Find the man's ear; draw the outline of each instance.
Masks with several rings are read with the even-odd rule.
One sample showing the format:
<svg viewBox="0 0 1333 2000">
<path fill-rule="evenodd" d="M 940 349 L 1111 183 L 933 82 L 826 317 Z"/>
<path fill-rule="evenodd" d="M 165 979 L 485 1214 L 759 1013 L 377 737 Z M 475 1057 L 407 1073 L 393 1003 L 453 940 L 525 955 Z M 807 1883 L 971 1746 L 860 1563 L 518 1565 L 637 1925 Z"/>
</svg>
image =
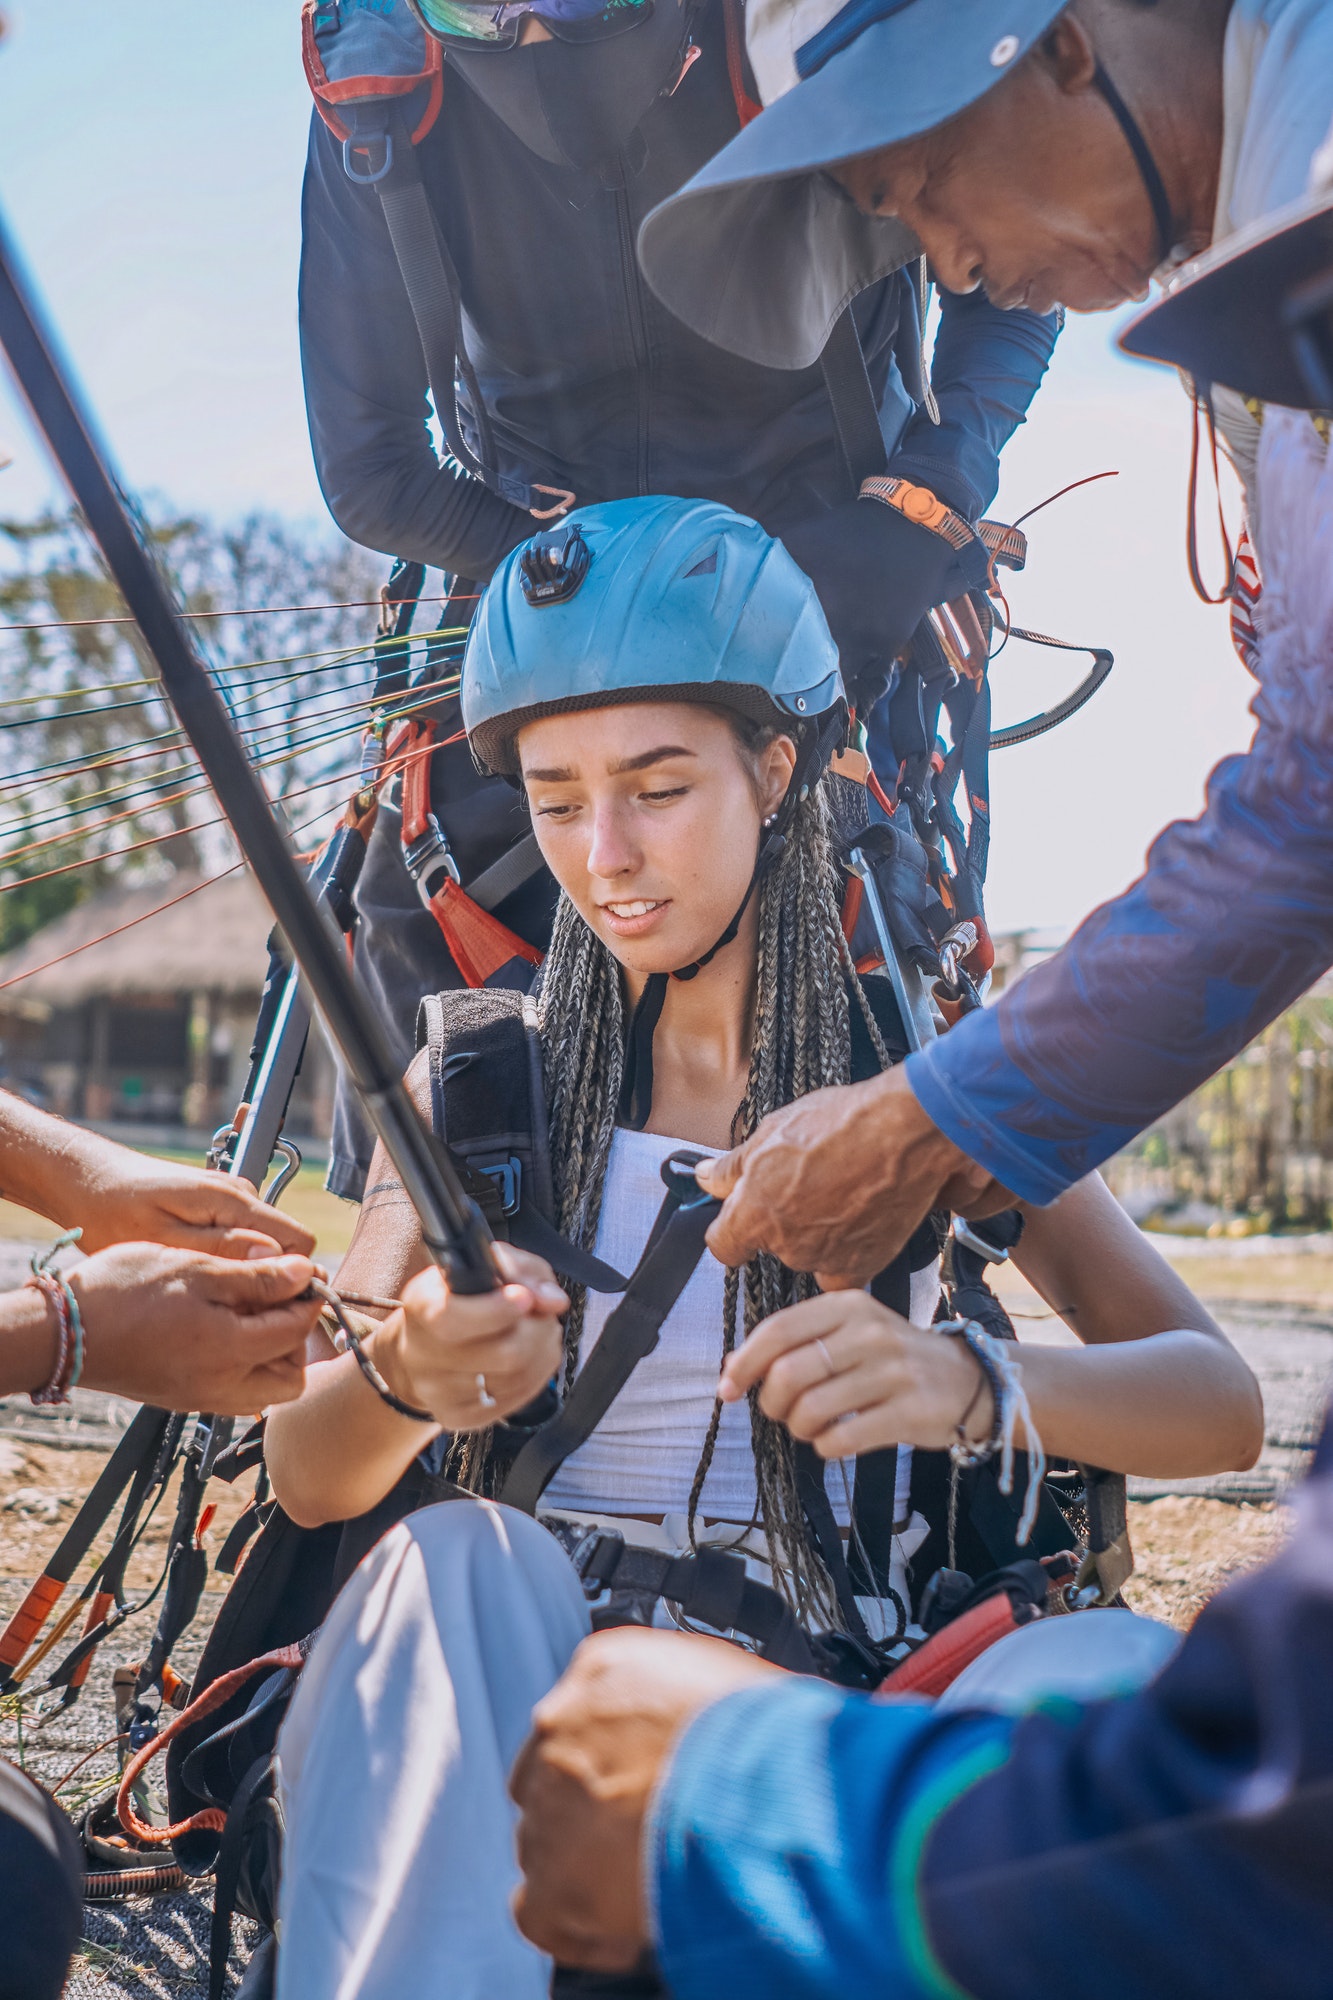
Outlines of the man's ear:
<svg viewBox="0 0 1333 2000">
<path fill-rule="evenodd" d="M 1090 34 L 1077 9 L 1069 7 L 1056 21 L 1032 51 L 1034 62 L 1041 66 L 1064 94 L 1076 95 L 1092 87 L 1097 67 L 1097 54 Z"/>
</svg>

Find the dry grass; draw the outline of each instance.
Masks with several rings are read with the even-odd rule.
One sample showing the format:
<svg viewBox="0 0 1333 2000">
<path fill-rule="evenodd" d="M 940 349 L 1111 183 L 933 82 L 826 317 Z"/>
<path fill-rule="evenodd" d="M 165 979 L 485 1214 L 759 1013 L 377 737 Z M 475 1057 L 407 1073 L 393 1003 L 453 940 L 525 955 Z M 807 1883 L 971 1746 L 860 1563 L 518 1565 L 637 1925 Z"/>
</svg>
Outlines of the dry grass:
<svg viewBox="0 0 1333 2000">
<path fill-rule="evenodd" d="M 1270 1505 L 1235 1504 L 1198 1497 L 1172 1496 L 1130 1504 L 1130 1538 L 1137 1567 L 1123 1594 L 1134 1611 L 1186 1629 L 1211 1596 L 1233 1577 L 1269 1558 L 1287 1531 L 1287 1511 Z"/>
</svg>

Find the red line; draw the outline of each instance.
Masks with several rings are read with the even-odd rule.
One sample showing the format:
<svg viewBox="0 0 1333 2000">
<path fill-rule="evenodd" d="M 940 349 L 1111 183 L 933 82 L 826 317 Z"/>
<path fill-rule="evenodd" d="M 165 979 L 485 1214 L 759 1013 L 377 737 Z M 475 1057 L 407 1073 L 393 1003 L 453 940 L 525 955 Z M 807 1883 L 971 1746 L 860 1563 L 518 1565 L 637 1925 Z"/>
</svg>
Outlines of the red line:
<svg viewBox="0 0 1333 2000">
<path fill-rule="evenodd" d="M 64 962 L 83 951 L 112 938 L 185 900 L 242 868 L 245 864 L 239 861 L 216 875 L 196 884 L 155 908 L 73 948 L 40 965 L 0 982 L 0 992 L 8 988 Z"/>
</svg>

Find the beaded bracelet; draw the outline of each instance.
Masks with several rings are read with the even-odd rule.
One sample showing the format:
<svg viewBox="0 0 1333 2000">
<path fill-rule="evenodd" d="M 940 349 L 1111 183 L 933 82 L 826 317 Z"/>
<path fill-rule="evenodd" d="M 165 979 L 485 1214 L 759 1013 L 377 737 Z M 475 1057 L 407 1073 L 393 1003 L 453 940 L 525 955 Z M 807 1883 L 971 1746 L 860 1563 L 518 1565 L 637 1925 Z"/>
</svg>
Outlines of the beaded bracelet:
<svg viewBox="0 0 1333 2000">
<path fill-rule="evenodd" d="M 57 1328 L 57 1354 L 52 1376 L 41 1389 L 30 1392 L 30 1401 L 37 1406 L 66 1404 L 70 1400 L 69 1391 L 78 1384 L 83 1371 L 85 1342 L 84 1328 L 76 1295 L 65 1277 L 48 1269 L 52 1260 L 60 1250 L 78 1241 L 82 1230 L 76 1229 L 63 1235 L 45 1251 L 34 1253 L 31 1259 L 31 1276 L 27 1284 L 42 1293 L 51 1307 Z"/>
</svg>

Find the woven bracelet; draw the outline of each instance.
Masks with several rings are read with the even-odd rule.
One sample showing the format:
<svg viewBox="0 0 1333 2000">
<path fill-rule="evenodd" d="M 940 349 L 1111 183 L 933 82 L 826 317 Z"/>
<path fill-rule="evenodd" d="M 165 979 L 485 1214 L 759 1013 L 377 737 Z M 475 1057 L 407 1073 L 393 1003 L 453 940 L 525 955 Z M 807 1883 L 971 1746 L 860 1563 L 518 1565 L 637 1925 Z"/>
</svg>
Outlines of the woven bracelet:
<svg viewBox="0 0 1333 2000">
<path fill-rule="evenodd" d="M 49 1272 L 34 1273 L 27 1282 L 28 1286 L 40 1292 L 52 1310 L 57 1330 L 57 1352 L 51 1376 L 41 1389 L 30 1391 L 30 1401 L 36 1406 L 67 1404 L 75 1360 L 75 1341 L 66 1288 Z"/>
<path fill-rule="evenodd" d="M 956 1441 L 949 1447 L 951 1460 L 958 1466 L 975 1466 L 986 1462 L 1001 1448 L 1004 1430 L 1004 1387 L 1000 1374 L 984 1344 L 984 1330 L 974 1321 L 937 1321 L 935 1330 L 963 1341 L 979 1369 L 983 1384 L 991 1390 L 993 1410 L 990 1436 L 976 1445 L 966 1437 L 964 1426 L 977 1400 L 975 1394 L 956 1428 Z"/>
<path fill-rule="evenodd" d="M 338 1293 L 330 1286 L 316 1279 L 311 1287 L 321 1298 L 338 1323 L 344 1345 L 344 1350 L 351 1353 L 365 1379 L 383 1402 L 397 1413 L 416 1422 L 434 1424 L 436 1420 L 432 1413 L 419 1409 L 397 1396 L 366 1352 Z"/>
</svg>

